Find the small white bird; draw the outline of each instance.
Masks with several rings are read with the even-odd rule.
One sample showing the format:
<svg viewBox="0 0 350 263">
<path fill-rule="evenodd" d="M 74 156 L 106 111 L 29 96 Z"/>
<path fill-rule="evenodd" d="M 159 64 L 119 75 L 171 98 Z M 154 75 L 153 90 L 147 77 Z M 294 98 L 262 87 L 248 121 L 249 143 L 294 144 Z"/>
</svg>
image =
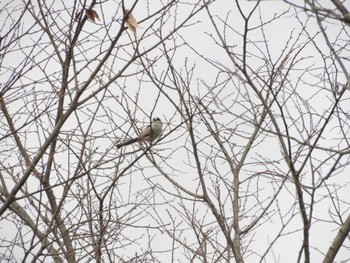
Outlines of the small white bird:
<svg viewBox="0 0 350 263">
<path fill-rule="evenodd" d="M 155 117 L 157 118 L 153 118 L 153 120 L 150 125 L 149 125 L 141 132 L 140 136 L 137 137 L 120 144 L 117 145 L 117 148 L 120 148 L 127 145 L 140 141 L 149 141 L 151 142 L 158 138 L 162 131 L 162 121 L 159 119 L 161 118 Z"/>
<path fill-rule="evenodd" d="M 126 19 L 125 20 L 128 28 L 136 35 L 136 29 L 139 28 L 138 24 L 134 17 L 130 11 L 129 9 L 125 9 L 124 14 L 125 17 L 126 15 Z"/>
</svg>

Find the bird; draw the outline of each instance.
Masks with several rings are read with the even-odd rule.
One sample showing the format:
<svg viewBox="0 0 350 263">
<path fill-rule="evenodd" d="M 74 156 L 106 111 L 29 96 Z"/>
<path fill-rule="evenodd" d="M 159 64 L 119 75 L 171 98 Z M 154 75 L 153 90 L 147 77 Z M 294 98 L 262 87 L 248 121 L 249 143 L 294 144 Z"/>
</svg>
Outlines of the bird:
<svg viewBox="0 0 350 263">
<path fill-rule="evenodd" d="M 122 143 L 116 145 L 118 149 L 124 146 L 140 141 L 147 141 L 152 142 L 156 139 L 158 138 L 162 131 L 162 127 L 163 125 L 161 120 L 157 117 L 154 117 L 152 121 L 150 125 L 149 125 L 144 129 L 142 131 L 138 137 L 134 138 Z"/>
<path fill-rule="evenodd" d="M 129 9 L 125 9 L 124 14 L 125 17 L 126 15 L 126 19 L 125 20 L 128 28 L 136 35 L 136 28 L 139 28 L 138 24 L 134 17 L 130 11 Z"/>
</svg>

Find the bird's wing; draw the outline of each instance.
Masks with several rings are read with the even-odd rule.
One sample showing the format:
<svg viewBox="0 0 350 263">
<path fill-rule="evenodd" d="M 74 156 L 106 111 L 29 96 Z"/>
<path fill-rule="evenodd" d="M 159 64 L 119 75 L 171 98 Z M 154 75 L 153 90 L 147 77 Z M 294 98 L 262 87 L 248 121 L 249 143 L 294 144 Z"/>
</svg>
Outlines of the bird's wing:
<svg viewBox="0 0 350 263">
<path fill-rule="evenodd" d="M 146 127 L 141 133 L 139 137 L 139 139 L 144 140 L 149 140 L 151 132 L 151 127 L 150 125 Z"/>
</svg>

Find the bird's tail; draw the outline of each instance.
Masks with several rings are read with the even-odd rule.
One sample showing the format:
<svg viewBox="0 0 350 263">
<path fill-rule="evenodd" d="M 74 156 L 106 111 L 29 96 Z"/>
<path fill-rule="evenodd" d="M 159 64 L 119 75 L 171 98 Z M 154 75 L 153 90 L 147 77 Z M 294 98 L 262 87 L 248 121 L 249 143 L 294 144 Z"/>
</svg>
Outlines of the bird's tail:
<svg viewBox="0 0 350 263">
<path fill-rule="evenodd" d="M 134 143 L 138 141 L 138 138 L 134 138 L 132 139 L 131 139 L 125 142 L 118 144 L 117 143 L 117 148 L 120 148 L 127 145 Z"/>
</svg>

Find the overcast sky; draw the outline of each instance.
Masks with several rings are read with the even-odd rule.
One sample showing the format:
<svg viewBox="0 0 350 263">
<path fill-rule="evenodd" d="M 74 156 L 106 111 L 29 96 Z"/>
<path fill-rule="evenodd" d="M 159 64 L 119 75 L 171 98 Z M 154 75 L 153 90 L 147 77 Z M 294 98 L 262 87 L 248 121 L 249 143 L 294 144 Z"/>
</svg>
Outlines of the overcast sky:
<svg viewBox="0 0 350 263">
<path fill-rule="evenodd" d="M 329 52 L 316 22 L 304 13 L 295 9 L 284 2 L 277 1 L 262 1 L 249 24 L 251 28 L 265 22 L 264 31 L 256 29 L 249 35 L 249 39 L 258 41 L 267 40 L 267 44 L 256 45 L 251 42 L 247 47 L 258 56 L 259 51 L 266 56 L 268 51 L 272 61 L 277 61 L 285 52 L 286 42 L 299 38 L 296 49 L 307 42 L 310 36 L 314 36 L 314 42 L 309 42 L 298 56 L 303 58 L 297 68 L 304 69 L 310 67 L 316 70 L 304 73 L 301 77 L 298 70 L 290 72 L 290 83 L 297 85 L 300 97 L 308 101 L 315 112 L 321 112 L 328 108 L 331 100 L 330 91 L 319 92 L 319 75 L 323 70 L 322 51 Z M 181 122 L 181 118 L 167 97 L 159 94 L 158 89 L 142 74 L 129 76 L 142 69 L 138 63 L 134 63 L 124 72 L 123 76 L 110 84 L 108 91 L 111 95 L 103 104 L 113 112 L 115 123 L 97 119 L 91 130 L 91 137 L 106 133 L 104 137 L 92 142 L 97 154 L 92 160 L 97 162 L 104 151 L 112 149 L 115 142 L 124 140 L 136 135 L 138 130 L 130 124 L 127 114 L 121 106 L 114 101 L 122 98 L 121 87 L 127 87 L 124 93 L 134 99 L 139 95 L 139 101 L 134 105 L 130 103 L 131 112 L 135 111 L 136 127 L 142 127 L 148 123 L 150 112 L 164 120 L 164 135 Z M 234 67 L 224 50 L 213 40 L 219 40 L 205 10 L 203 10 L 188 21 L 186 26 L 173 36 L 173 40 L 166 41 L 165 46 L 169 48 L 175 43 L 187 43 L 177 50 L 173 62 L 180 72 L 186 63 L 190 67 L 194 67 L 191 89 L 196 96 L 201 97 L 217 82 L 219 69 L 208 62 L 209 58 L 215 63 L 234 71 Z M 295 191 L 290 184 L 279 194 L 278 201 L 266 217 L 264 223 L 245 242 L 252 242 L 249 247 L 251 256 L 245 262 L 256 262 L 281 229 L 281 224 L 288 224 L 283 233 L 287 238 L 280 238 L 267 258 L 273 262 L 289 262 L 290 257 L 295 260 L 301 245 L 301 218 L 295 202 Z M 135 203 L 145 198 L 156 211 L 147 211 L 147 215 L 136 223 L 143 226 L 153 226 L 163 218 L 154 219 L 156 213 L 164 216 L 164 223 L 170 223 L 169 214 L 176 214 L 181 203 L 171 196 L 178 193 L 176 188 L 155 169 L 145 157 L 120 182 L 120 199 L 128 199 Z M 82 55 L 77 55 L 78 66 L 82 71 L 78 78 L 82 85 L 102 56 L 96 57 L 99 52 L 106 49 L 120 27 L 121 9 L 115 9 L 115 1 L 107 1 L 96 9 L 102 21 L 86 23 L 82 36 L 94 33 L 84 44 L 85 49 Z M 178 146 L 186 143 L 186 127 L 183 125 L 153 147 L 160 165 L 180 185 L 192 191 L 196 191 L 198 180 L 194 169 L 189 163 L 194 160 L 187 156 L 188 151 Z M 226 39 L 233 53 L 242 54 L 242 39 L 240 35 L 244 32 L 244 23 L 234 1 L 219 0 L 210 5 L 210 10 L 221 30 L 227 30 Z M 323 253 L 313 253 L 312 262 L 320 262 L 338 230 L 333 224 L 321 223 L 329 216 L 330 200 L 321 198 L 328 194 L 327 188 L 316 193 L 320 202 L 315 206 L 314 217 L 320 220 L 311 230 L 311 244 L 314 250 Z M 123 67 L 122 60 L 126 61 L 134 51 L 130 42 L 135 37 L 129 32 L 125 32 L 106 65 L 105 74 L 100 74 L 94 81 L 85 97 L 106 83 Z M 253 150 L 248 160 L 253 163 L 261 155 L 273 161 L 280 159 L 281 149 L 275 138 L 267 137 Z M 152 33 L 150 26 L 156 28 L 161 22 L 155 17 L 140 23 L 141 28 L 137 30 L 137 37 L 141 39 L 139 48 L 141 52 L 150 48 L 160 40 L 153 36 L 143 37 Z M 60 87 L 60 79 L 55 79 L 55 74 L 61 70 L 56 59 L 48 58 L 54 50 L 49 45 L 35 56 L 38 61 L 47 61 L 48 66 L 45 73 L 52 76 L 52 86 Z M 272 180 L 263 177 L 252 181 L 252 185 L 242 184 L 247 188 L 242 190 L 248 192 L 256 187 L 263 189 L 258 197 L 264 200 L 274 194 Z M 333 183 L 335 189 L 339 184 L 343 187 L 338 193 L 342 200 L 342 210 L 350 201 L 348 178 L 350 168 L 346 167 Z M 140 22 L 149 14 L 162 7 L 159 1 L 140 1 L 133 10 L 134 17 Z M 26 49 L 26 37 L 20 41 L 20 48 L 6 57 L 2 66 L 17 68 L 23 63 L 23 53 L 29 52 L 30 48 Z M 168 33 L 176 23 L 180 22 L 191 13 L 193 6 L 187 3 L 182 3 L 177 10 L 176 22 L 172 16 L 162 29 L 162 34 Z M 154 71 L 159 77 L 167 66 L 161 45 L 144 57 L 157 62 L 154 66 Z M 168 249 L 172 240 L 165 239 L 158 229 L 150 229 L 149 233 L 153 238 L 153 242 L 160 251 Z M 101 93 L 80 109 L 80 118 L 89 120 L 97 106 Z M 106 168 L 93 175 L 99 178 L 101 192 L 110 184 L 112 169 L 107 163 Z M 241 222 L 248 224 L 252 217 L 258 210 L 255 199 L 246 198 L 247 218 Z M 218 98 L 227 101 L 229 106 L 239 91 L 228 96 L 235 88 L 233 84 L 218 94 Z M 255 72 L 265 66 L 265 60 L 250 56 L 248 64 Z M 327 23 L 327 32 L 332 39 L 339 36 L 339 22 Z M 25 78 L 17 85 L 33 84 L 36 78 L 44 78 L 39 69 L 34 69 L 31 74 L 31 79 Z M 332 140 L 339 132 L 331 128 L 322 142 L 324 147 L 332 144 Z M 26 143 L 29 148 L 39 146 L 38 134 L 28 134 Z M 256 1 L 239 1 L 242 10 L 247 14 L 255 5 Z M 251 169 L 264 170 L 263 167 L 248 166 L 242 173 L 242 180 L 248 180 L 252 174 Z M 61 138 L 78 124 L 73 117 L 64 126 Z M 243 115 L 248 104 L 242 103 L 233 107 L 235 115 Z M 214 217 L 202 206 L 198 205 L 198 213 L 209 221 Z M 63 152 L 58 155 L 57 166 L 65 167 L 68 156 Z M 69 13 L 57 12 L 57 25 L 64 24 L 64 20 L 69 18 Z M 232 117 L 224 112 L 216 117 L 229 126 Z M 11 103 L 11 112 L 21 111 L 24 101 Z M 337 257 L 338 261 L 350 258 L 349 252 L 345 249 L 340 251 Z M 120 151 L 115 149 L 106 155 L 111 158 L 134 148 L 127 148 Z M 141 244 L 125 249 L 125 255 L 133 256 Z M 289 214 L 290 222 L 280 222 L 278 214 Z M 203 125 L 199 124 L 197 132 L 205 138 L 207 131 Z M 0 83 L 7 82 L 9 74 L 7 70 L 0 75 Z M 133 160 L 134 154 L 124 159 L 121 167 L 125 167 Z M 139 235 L 139 228 L 127 230 L 130 237 Z M 45 97 L 47 82 L 35 84 L 42 85 L 42 92 L 39 96 Z M 28 13 L 25 18 L 28 28 L 34 22 Z M 226 164 L 217 164 L 223 173 L 227 171 Z M 0 16 L 0 24 L 9 25 L 4 16 Z M 288 108 L 290 116 L 297 112 L 299 108 Z M 178 94 L 169 88 L 168 95 L 175 98 Z M 166 262 L 170 255 L 165 253 L 159 256 Z M 15 230 L 9 225 L 6 231 L 9 236 Z M 169 204 L 161 206 L 163 199 L 168 199 Z M 116 214 L 125 212 L 128 208 L 121 208 Z M 224 27 L 220 20 L 227 21 L 228 27 Z M 61 8 L 61 2 L 57 2 L 57 7 L 53 6 L 57 10 Z M 189 234 L 187 242 L 191 243 L 193 235 Z M 40 32 L 28 38 L 39 38 Z M 38 189 L 37 183 L 33 179 L 33 188 Z M 350 104 L 342 110 L 350 112 Z M 301 29 L 306 25 L 308 36 Z M 8 132 L 2 127 L 1 136 Z M 259 101 L 252 93 L 252 101 Z M 202 150 L 208 150 L 210 146 L 203 146 Z M 273 17 L 282 16 L 270 23 Z M 133 2 L 126 1 L 126 8 Z M 237 145 L 244 144 L 237 138 Z M 184 201 L 191 208 L 191 201 Z M 0 227 L 7 227 L 1 220 Z M 99 109 L 97 116 L 105 112 Z M 18 125 L 26 120 L 17 120 Z M 50 99 L 48 103 L 55 103 L 54 99 Z M 280 168 L 285 167 L 286 163 L 281 163 Z M 247 131 L 254 127 L 247 125 Z M 205 56 L 208 60 L 204 60 L 201 55 Z M 89 126 L 88 122 L 81 126 Z M 141 241 L 147 242 L 147 237 Z M 305 184 L 312 182 L 305 180 Z M 111 27 L 106 28 L 104 23 Z M 331 164 L 323 166 L 328 168 Z M 320 152 L 320 158 L 324 157 Z M 152 195 L 154 200 L 149 199 Z"/>
</svg>

